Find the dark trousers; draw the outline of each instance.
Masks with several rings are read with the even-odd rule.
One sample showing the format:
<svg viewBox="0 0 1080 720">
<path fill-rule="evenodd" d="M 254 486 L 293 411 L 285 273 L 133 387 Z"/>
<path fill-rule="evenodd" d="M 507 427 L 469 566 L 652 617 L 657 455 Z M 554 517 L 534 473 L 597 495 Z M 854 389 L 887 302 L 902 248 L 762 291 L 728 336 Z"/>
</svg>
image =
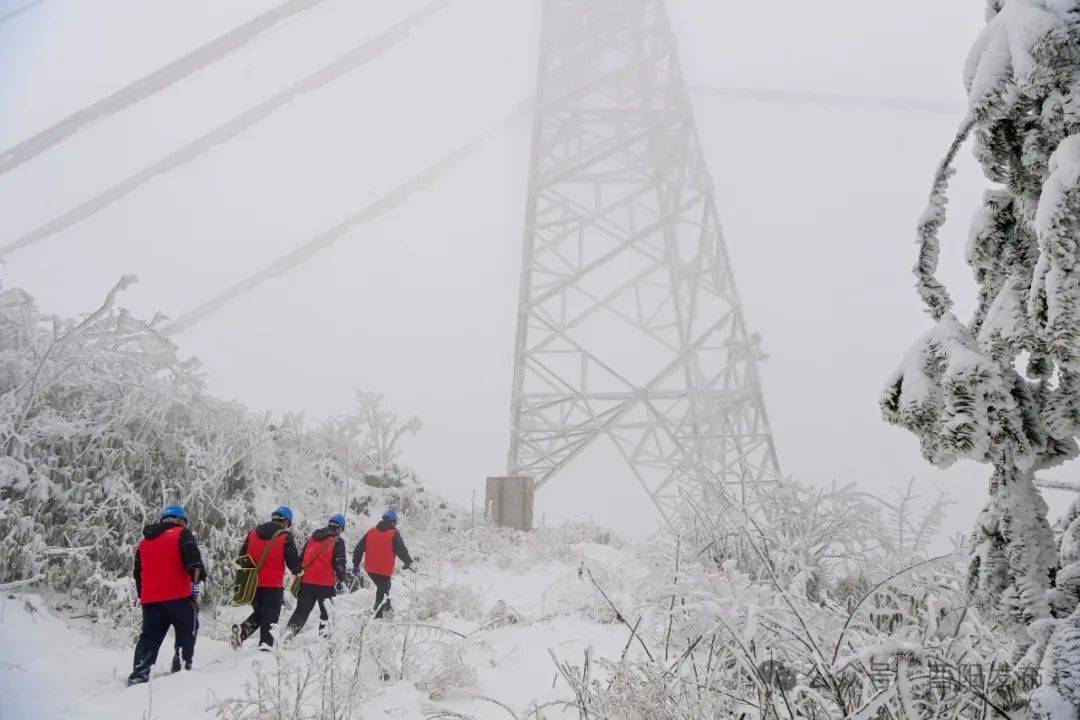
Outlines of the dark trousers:
<svg viewBox="0 0 1080 720">
<path fill-rule="evenodd" d="M 199 606 L 197 601 L 193 596 L 192 603 L 195 613 L 195 620 L 192 632 L 192 647 L 197 640 L 197 636 L 199 628 Z M 174 633 L 174 657 L 180 658 L 182 650 L 179 633 Z"/>
<path fill-rule="evenodd" d="M 375 607 L 375 618 L 381 618 L 385 615 L 392 615 L 392 609 L 389 596 L 391 585 L 391 577 L 368 572 L 369 577 L 371 578 L 376 588 Z"/>
<path fill-rule="evenodd" d="M 284 602 L 284 588 L 268 588 L 258 587 L 252 601 L 253 612 L 241 625 L 241 641 L 254 633 L 258 628 L 260 636 L 260 645 L 272 646 L 274 642 L 271 627 L 279 622 L 281 610 Z"/>
<path fill-rule="evenodd" d="M 152 668 L 156 662 L 159 649 L 170 627 L 174 630 L 183 661 L 189 664 L 193 659 L 197 616 L 194 602 L 192 597 L 142 605 L 143 622 L 141 632 L 135 649 L 132 678 L 148 678 Z"/>
<path fill-rule="evenodd" d="M 287 624 L 292 635 L 301 631 L 317 601 L 320 611 L 320 621 L 319 628 L 321 632 L 330 618 L 325 603 L 336 595 L 333 586 L 325 586 L 302 583 L 297 596 L 297 605 Z"/>
</svg>

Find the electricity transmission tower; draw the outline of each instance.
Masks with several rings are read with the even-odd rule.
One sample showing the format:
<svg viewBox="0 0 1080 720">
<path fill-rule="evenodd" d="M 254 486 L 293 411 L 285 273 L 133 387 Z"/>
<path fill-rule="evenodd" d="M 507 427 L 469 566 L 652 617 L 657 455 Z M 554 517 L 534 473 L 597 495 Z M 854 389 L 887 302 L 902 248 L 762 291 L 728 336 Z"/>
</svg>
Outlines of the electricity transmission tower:
<svg viewBox="0 0 1080 720">
<path fill-rule="evenodd" d="M 749 485 L 777 480 L 778 465 L 760 389 L 757 362 L 762 358 L 757 339 L 746 328 L 715 209 L 712 188 L 677 57 L 677 49 L 662 0 L 545 0 L 516 345 L 509 472 L 533 476 L 540 488 L 603 437 L 611 440 L 628 469 L 666 519 L 684 495 L 708 506 L 713 487 L 708 474 L 744 498 Z"/>
</svg>

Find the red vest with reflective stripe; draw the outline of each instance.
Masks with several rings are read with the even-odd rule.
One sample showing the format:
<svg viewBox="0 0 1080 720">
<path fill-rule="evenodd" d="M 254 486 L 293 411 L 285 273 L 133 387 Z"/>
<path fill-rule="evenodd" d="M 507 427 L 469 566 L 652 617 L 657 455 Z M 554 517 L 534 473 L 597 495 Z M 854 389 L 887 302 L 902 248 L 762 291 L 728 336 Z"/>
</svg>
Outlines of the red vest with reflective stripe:
<svg viewBox="0 0 1080 720">
<path fill-rule="evenodd" d="M 395 565 L 395 555 L 393 547 L 393 543 L 397 530 L 393 529 L 381 531 L 373 527 L 366 535 L 365 546 L 365 560 L 364 567 L 367 572 L 378 575 L 392 576 Z"/>
<path fill-rule="evenodd" d="M 182 527 L 178 525 L 151 539 L 144 538 L 140 543 L 138 549 L 141 566 L 141 587 L 140 604 L 148 604 L 191 597 L 192 583 L 191 577 L 184 565 L 179 547 Z"/>
<path fill-rule="evenodd" d="M 320 541 L 312 540 L 307 543 L 303 559 L 305 569 L 302 576 L 302 584 L 325 586 L 335 586 L 335 580 L 333 561 L 334 546 L 339 538 L 332 536 Z"/>
<path fill-rule="evenodd" d="M 286 535 L 282 533 L 273 539 L 271 547 L 259 572 L 257 587 L 266 588 L 284 588 L 284 579 L 285 565 L 284 554 Z M 254 530 L 250 530 L 248 538 L 248 554 L 252 559 L 257 564 L 267 544 L 272 541 L 260 538 Z"/>
</svg>

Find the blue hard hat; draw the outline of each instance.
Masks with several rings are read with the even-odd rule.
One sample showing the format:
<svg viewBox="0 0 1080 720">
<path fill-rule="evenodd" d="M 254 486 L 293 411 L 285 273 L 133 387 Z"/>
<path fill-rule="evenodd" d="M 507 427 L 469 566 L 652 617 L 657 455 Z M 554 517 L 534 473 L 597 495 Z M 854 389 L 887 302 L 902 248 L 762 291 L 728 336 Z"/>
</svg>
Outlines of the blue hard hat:
<svg viewBox="0 0 1080 720">
<path fill-rule="evenodd" d="M 183 507 L 178 504 L 169 504 L 164 509 L 161 515 L 161 519 L 163 520 L 167 518 L 172 517 L 184 520 L 188 520 L 187 515 Z"/>
<path fill-rule="evenodd" d="M 398 516 L 396 510 L 392 508 L 388 508 L 382 515 L 382 519 L 391 521 L 396 523 L 398 520 Z"/>
<path fill-rule="evenodd" d="M 279 516 L 291 523 L 293 522 L 293 512 L 290 507 L 282 505 L 276 508 L 272 513 L 272 517 Z"/>
<path fill-rule="evenodd" d="M 329 518 L 329 522 L 340 526 L 344 527 L 346 523 L 346 517 L 342 514 L 334 514 Z"/>
</svg>

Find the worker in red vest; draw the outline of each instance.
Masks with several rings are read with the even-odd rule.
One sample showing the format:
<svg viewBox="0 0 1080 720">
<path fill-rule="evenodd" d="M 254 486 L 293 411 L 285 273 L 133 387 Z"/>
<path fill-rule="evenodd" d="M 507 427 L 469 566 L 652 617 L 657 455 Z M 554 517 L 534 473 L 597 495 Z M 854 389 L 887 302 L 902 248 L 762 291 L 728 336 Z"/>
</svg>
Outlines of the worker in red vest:
<svg viewBox="0 0 1080 720">
<path fill-rule="evenodd" d="M 172 504 L 165 507 L 159 522 L 144 526 L 143 535 L 135 553 L 133 573 L 142 610 L 142 629 L 135 648 L 133 670 L 127 681 L 128 686 L 148 682 L 151 670 L 156 662 L 159 648 L 171 626 L 174 630 L 181 652 L 184 668 L 191 670 L 197 621 L 195 597 L 202 588 L 205 570 L 195 536 L 187 527 L 188 519 L 183 506 Z"/>
<path fill-rule="evenodd" d="M 320 611 L 319 632 L 324 633 L 329 616 L 325 603 L 337 594 L 337 589 L 346 581 L 346 545 L 340 537 L 347 521 L 342 514 L 331 515 L 327 527 L 315 531 L 305 544 L 303 552 L 303 568 L 300 577 L 301 583 L 297 598 L 297 605 L 287 624 L 289 629 L 288 636 L 292 637 L 301 631 L 317 601 Z"/>
<path fill-rule="evenodd" d="M 401 559 L 405 570 L 411 569 L 413 561 L 396 526 L 398 518 L 396 511 L 391 507 L 383 515 L 381 521 L 361 538 L 353 553 L 353 573 L 359 575 L 362 557 L 364 561 L 364 569 L 371 578 L 376 587 L 375 610 L 376 619 L 393 614 L 389 597 L 391 584 L 391 577 L 395 569 L 396 557 Z"/>
<path fill-rule="evenodd" d="M 231 641 L 233 649 L 238 649 L 247 638 L 259 630 L 259 650 L 268 650 L 274 645 L 273 628 L 279 621 L 281 610 L 284 603 L 284 577 L 286 566 L 293 575 L 300 574 L 301 564 L 294 537 L 290 530 L 293 520 L 293 510 L 287 506 L 280 506 L 273 511 L 270 520 L 249 531 L 241 547 L 239 556 L 249 555 L 256 563 L 266 554 L 259 572 L 256 591 L 252 601 L 253 612 L 242 624 L 232 626 Z"/>
</svg>

